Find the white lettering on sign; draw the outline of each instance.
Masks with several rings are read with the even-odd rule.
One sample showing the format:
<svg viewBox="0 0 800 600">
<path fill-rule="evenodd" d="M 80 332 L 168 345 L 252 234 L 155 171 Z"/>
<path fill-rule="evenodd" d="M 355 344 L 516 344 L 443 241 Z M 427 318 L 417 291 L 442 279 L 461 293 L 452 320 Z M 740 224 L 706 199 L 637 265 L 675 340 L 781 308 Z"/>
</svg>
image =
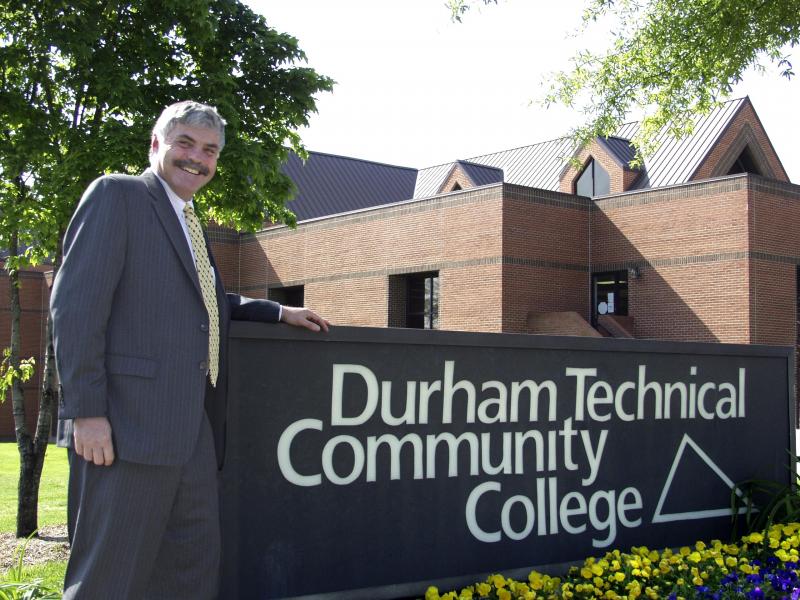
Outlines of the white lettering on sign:
<svg viewBox="0 0 800 600">
<path fill-rule="evenodd" d="M 612 544 L 616 538 L 618 523 L 628 528 L 639 527 L 643 519 L 634 513 L 643 509 L 641 493 L 635 487 L 626 487 L 617 494 L 615 490 L 597 490 L 587 496 L 577 491 L 572 491 L 559 498 L 557 477 L 536 478 L 536 495 L 532 498 L 522 495 L 515 495 L 503 501 L 498 527 L 498 522 L 479 524 L 477 515 L 482 497 L 490 493 L 502 493 L 502 485 L 498 482 L 490 481 L 480 484 L 474 488 L 467 499 L 465 516 L 468 529 L 477 540 L 488 543 L 500 542 L 504 537 L 514 540 L 521 540 L 532 534 L 538 518 L 537 536 L 558 535 L 559 527 L 569 534 L 581 534 L 591 525 L 592 530 L 605 535 L 592 538 L 592 545 L 597 548 L 603 548 Z M 523 509 L 524 518 L 522 527 L 514 529 L 510 519 L 510 512 L 516 504 Z"/>
<path fill-rule="evenodd" d="M 649 417 L 657 419 L 694 419 L 698 417 L 706 420 L 740 418 L 745 416 L 745 368 L 738 368 L 737 386 L 730 382 L 703 382 L 698 389 L 698 382 L 667 382 L 647 381 L 646 365 L 639 365 L 637 381 L 626 381 L 618 385 L 616 389 L 609 383 L 601 379 L 590 381 L 598 377 L 596 368 L 566 368 L 566 376 L 575 378 L 576 389 L 574 415 L 576 421 L 588 420 L 602 422 L 608 421 L 615 416 L 622 421 L 644 420 Z M 690 377 L 697 376 L 697 367 L 690 367 Z"/>
<path fill-rule="evenodd" d="M 625 377 L 607 378 L 599 367 L 565 366 L 560 378 L 531 377 L 515 381 L 492 379 L 475 382 L 457 369 L 456 361 L 444 360 L 438 380 L 383 381 L 368 365 L 338 363 L 332 366 L 329 424 L 315 418 L 302 418 L 285 428 L 277 443 L 277 463 L 284 478 L 295 486 L 312 487 L 328 484 L 339 486 L 400 479 L 427 480 L 444 477 L 523 477 L 533 483 L 529 492 L 503 497 L 503 484 L 491 479 L 476 484 L 465 501 L 466 528 L 476 540 L 487 543 L 567 533 L 574 536 L 591 531 L 593 547 L 602 548 L 614 543 L 619 527 L 640 527 L 644 505 L 641 491 L 627 482 L 615 490 L 603 485 L 602 461 L 610 442 L 608 423 L 634 424 L 641 421 L 742 419 L 746 412 L 746 369 L 738 367 L 730 380 L 705 380 L 695 364 L 680 380 L 662 381 L 648 374 L 648 364 L 633 364 Z M 666 485 L 653 521 L 682 519 L 685 513 L 664 516 L 663 509 Z M 391 428 L 376 436 L 359 433 L 366 424 Z M 559 490 L 559 483 L 567 473 L 580 489 Z M 418 427 L 433 424 L 444 426 L 434 433 L 421 433 Z M 517 425 L 514 431 L 503 431 L 503 424 L 530 423 L 529 428 Z M 470 428 L 447 431 L 458 420 Z M 557 380 L 563 380 L 568 392 L 559 391 Z M 475 425 L 492 426 L 475 432 Z M 697 451 L 711 465 L 698 446 Z M 316 455 L 306 448 L 318 448 Z"/>
</svg>

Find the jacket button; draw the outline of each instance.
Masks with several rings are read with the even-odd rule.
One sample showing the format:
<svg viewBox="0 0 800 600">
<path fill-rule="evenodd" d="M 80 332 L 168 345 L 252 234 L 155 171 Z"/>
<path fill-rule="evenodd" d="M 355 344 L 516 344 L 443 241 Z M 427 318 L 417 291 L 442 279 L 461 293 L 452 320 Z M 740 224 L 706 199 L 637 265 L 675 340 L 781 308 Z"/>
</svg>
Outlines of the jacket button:
<svg viewBox="0 0 800 600">
<path fill-rule="evenodd" d="M 199 366 L 200 370 L 205 371 L 209 370 L 208 369 L 208 362 L 206 361 L 201 361 L 199 364 Z"/>
<path fill-rule="evenodd" d="M 208 325 L 204 323 L 200 325 L 200 327 L 201 331 L 206 332 L 208 331 Z"/>
</svg>

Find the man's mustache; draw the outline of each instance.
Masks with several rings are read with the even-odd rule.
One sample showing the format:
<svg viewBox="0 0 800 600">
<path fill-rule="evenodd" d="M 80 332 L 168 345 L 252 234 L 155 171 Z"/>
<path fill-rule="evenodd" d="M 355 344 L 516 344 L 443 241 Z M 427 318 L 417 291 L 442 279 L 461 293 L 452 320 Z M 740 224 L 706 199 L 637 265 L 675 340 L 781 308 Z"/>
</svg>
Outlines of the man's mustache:
<svg viewBox="0 0 800 600">
<path fill-rule="evenodd" d="M 209 173 L 209 169 L 203 165 L 192 161 L 186 160 L 177 159 L 173 161 L 173 165 L 177 167 L 182 169 L 187 167 L 197 171 L 204 176 L 207 176 Z"/>
</svg>

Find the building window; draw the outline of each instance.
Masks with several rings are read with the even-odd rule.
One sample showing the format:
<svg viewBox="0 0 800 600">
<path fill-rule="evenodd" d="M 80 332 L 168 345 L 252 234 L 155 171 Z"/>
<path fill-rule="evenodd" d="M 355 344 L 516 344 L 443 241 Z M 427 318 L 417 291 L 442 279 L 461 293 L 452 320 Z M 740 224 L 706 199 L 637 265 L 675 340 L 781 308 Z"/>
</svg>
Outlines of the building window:
<svg viewBox="0 0 800 600">
<path fill-rule="evenodd" d="M 272 300 L 286 306 L 299 307 L 304 307 L 304 286 L 298 285 L 299 286 L 294 286 L 271 288 L 268 291 L 268 299 Z"/>
<path fill-rule="evenodd" d="M 399 327 L 429 329 L 438 329 L 439 325 L 438 305 L 439 301 L 439 279 L 438 272 L 426 272 L 404 275 L 395 275 L 389 277 L 389 302 L 388 325 L 392 327 Z"/>
<path fill-rule="evenodd" d="M 606 170 L 595 160 L 591 159 L 587 164 L 577 180 L 575 186 L 576 195 L 592 197 L 610 193 L 610 179 Z"/>
<path fill-rule="evenodd" d="M 760 175 L 762 174 L 755 161 L 752 154 L 746 145 L 732 165 L 727 174 L 730 175 L 742 173 L 750 173 Z"/>
<path fill-rule="evenodd" d="M 453 184 L 450 191 L 457 191 L 462 190 L 462 186 L 457 182 Z"/>
<path fill-rule="evenodd" d="M 624 270 L 592 274 L 592 299 L 593 303 L 592 318 L 592 324 L 596 327 L 598 317 L 607 314 L 628 316 L 628 273 Z"/>
</svg>

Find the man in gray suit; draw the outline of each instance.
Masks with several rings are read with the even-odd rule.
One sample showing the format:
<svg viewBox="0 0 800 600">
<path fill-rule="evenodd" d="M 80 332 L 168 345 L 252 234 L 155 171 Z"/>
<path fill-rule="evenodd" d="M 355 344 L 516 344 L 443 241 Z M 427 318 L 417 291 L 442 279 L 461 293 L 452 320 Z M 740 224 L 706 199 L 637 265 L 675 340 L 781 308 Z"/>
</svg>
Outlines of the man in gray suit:
<svg viewBox="0 0 800 600">
<path fill-rule="evenodd" d="M 55 280 L 51 301 L 57 366 L 60 379 L 59 442 L 71 448 L 68 517 L 72 548 L 65 579 L 65 599 L 117 600 L 146 598 L 191 599 L 213 598 L 217 594 L 220 541 L 216 472 L 224 450 L 226 337 L 230 319 L 288 323 L 317 331 L 329 329 L 327 321 L 311 311 L 225 293 L 205 236 L 193 211 L 192 196 L 214 177 L 218 156 L 224 145 L 224 122 L 214 108 L 191 101 L 169 106 L 158 119 L 151 138 L 150 167 L 142 176 L 109 175 L 94 181 L 83 196 L 65 236 L 63 263 Z"/>
</svg>

